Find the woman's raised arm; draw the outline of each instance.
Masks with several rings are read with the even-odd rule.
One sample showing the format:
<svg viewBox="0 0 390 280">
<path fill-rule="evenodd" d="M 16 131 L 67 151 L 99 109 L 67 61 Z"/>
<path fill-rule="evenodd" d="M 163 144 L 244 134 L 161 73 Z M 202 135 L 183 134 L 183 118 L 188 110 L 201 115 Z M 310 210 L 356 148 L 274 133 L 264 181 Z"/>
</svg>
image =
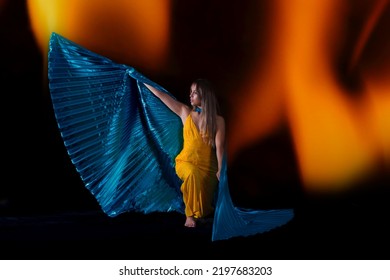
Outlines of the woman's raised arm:
<svg viewBox="0 0 390 280">
<path fill-rule="evenodd" d="M 163 92 L 148 84 L 144 83 L 145 86 L 157 97 L 171 110 L 181 118 L 183 122 L 184 124 L 184 122 L 191 110 L 188 106 L 177 100 L 173 98 L 169 95 L 164 92 Z"/>
</svg>

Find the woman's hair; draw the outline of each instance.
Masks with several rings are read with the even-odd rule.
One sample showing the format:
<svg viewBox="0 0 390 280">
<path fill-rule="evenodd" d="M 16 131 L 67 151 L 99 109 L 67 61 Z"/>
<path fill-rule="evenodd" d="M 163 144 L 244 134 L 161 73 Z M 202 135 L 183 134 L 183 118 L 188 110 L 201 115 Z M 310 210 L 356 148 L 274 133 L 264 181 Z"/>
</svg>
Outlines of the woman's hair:
<svg viewBox="0 0 390 280">
<path fill-rule="evenodd" d="M 204 134 L 209 136 L 205 139 L 209 145 L 215 147 L 215 141 L 217 122 L 217 114 L 219 114 L 219 107 L 214 91 L 213 87 L 208 80 L 199 78 L 195 80 L 191 85 L 195 85 L 197 91 L 200 96 L 201 100 L 202 114 L 203 116 L 201 120 L 200 129 Z"/>
</svg>

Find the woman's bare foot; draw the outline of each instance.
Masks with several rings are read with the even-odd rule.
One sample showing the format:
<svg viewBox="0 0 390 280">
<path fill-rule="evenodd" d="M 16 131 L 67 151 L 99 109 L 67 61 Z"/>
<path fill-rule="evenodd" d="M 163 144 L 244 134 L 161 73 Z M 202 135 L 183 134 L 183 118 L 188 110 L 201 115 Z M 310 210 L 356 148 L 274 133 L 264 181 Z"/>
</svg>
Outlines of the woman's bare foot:
<svg viewBox="0 0 390 280">
<path fill-rule="evenodd" d="M 187 227 L 196 227 L 196 221 L 194 217 L 190 216 L 188 217 L 187 217 L 184 225 Z"/>
</svg>

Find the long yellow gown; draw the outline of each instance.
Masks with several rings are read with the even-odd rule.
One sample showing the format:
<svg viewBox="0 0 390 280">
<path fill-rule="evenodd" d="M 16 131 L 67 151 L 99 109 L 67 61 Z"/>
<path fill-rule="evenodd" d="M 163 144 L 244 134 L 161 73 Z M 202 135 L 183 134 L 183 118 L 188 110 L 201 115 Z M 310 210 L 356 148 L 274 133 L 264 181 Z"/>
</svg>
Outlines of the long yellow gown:
<svg viewBox="0 0 390 280">
<path fill-rule="evenodd" d="M 183 139 L 184 137 L 183 149 L 175 159 L 176 165 L 176 172 L 178 176 L 183 182 L 181 186 L 181 191 L 183 195 L 183 199 L 185 206 L 185 214 L 187 217 L 192 216 L 196 218 L 201 218 L 213 213 L 213 200 L 218 181 L 216 174 L 218 167 L 215 149 L 204 141 L 190 114 L 185 121 L 183 129 Z"/>
</svg>

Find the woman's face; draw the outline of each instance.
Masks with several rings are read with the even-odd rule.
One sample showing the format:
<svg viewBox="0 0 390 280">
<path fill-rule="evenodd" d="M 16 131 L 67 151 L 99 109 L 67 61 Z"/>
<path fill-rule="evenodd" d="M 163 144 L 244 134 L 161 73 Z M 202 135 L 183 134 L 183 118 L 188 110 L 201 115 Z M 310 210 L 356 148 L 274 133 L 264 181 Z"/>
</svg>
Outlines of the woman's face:
<svg viewBox="0 0 390 280">
<path fill-rule="evenodd" d="M 192 106 L 201 106 L 201 98 L 199 92 L 197 90 L 196 84 L 194 84 L 191 86 L 190 93 L 190 102 Z"/>
</svg>

